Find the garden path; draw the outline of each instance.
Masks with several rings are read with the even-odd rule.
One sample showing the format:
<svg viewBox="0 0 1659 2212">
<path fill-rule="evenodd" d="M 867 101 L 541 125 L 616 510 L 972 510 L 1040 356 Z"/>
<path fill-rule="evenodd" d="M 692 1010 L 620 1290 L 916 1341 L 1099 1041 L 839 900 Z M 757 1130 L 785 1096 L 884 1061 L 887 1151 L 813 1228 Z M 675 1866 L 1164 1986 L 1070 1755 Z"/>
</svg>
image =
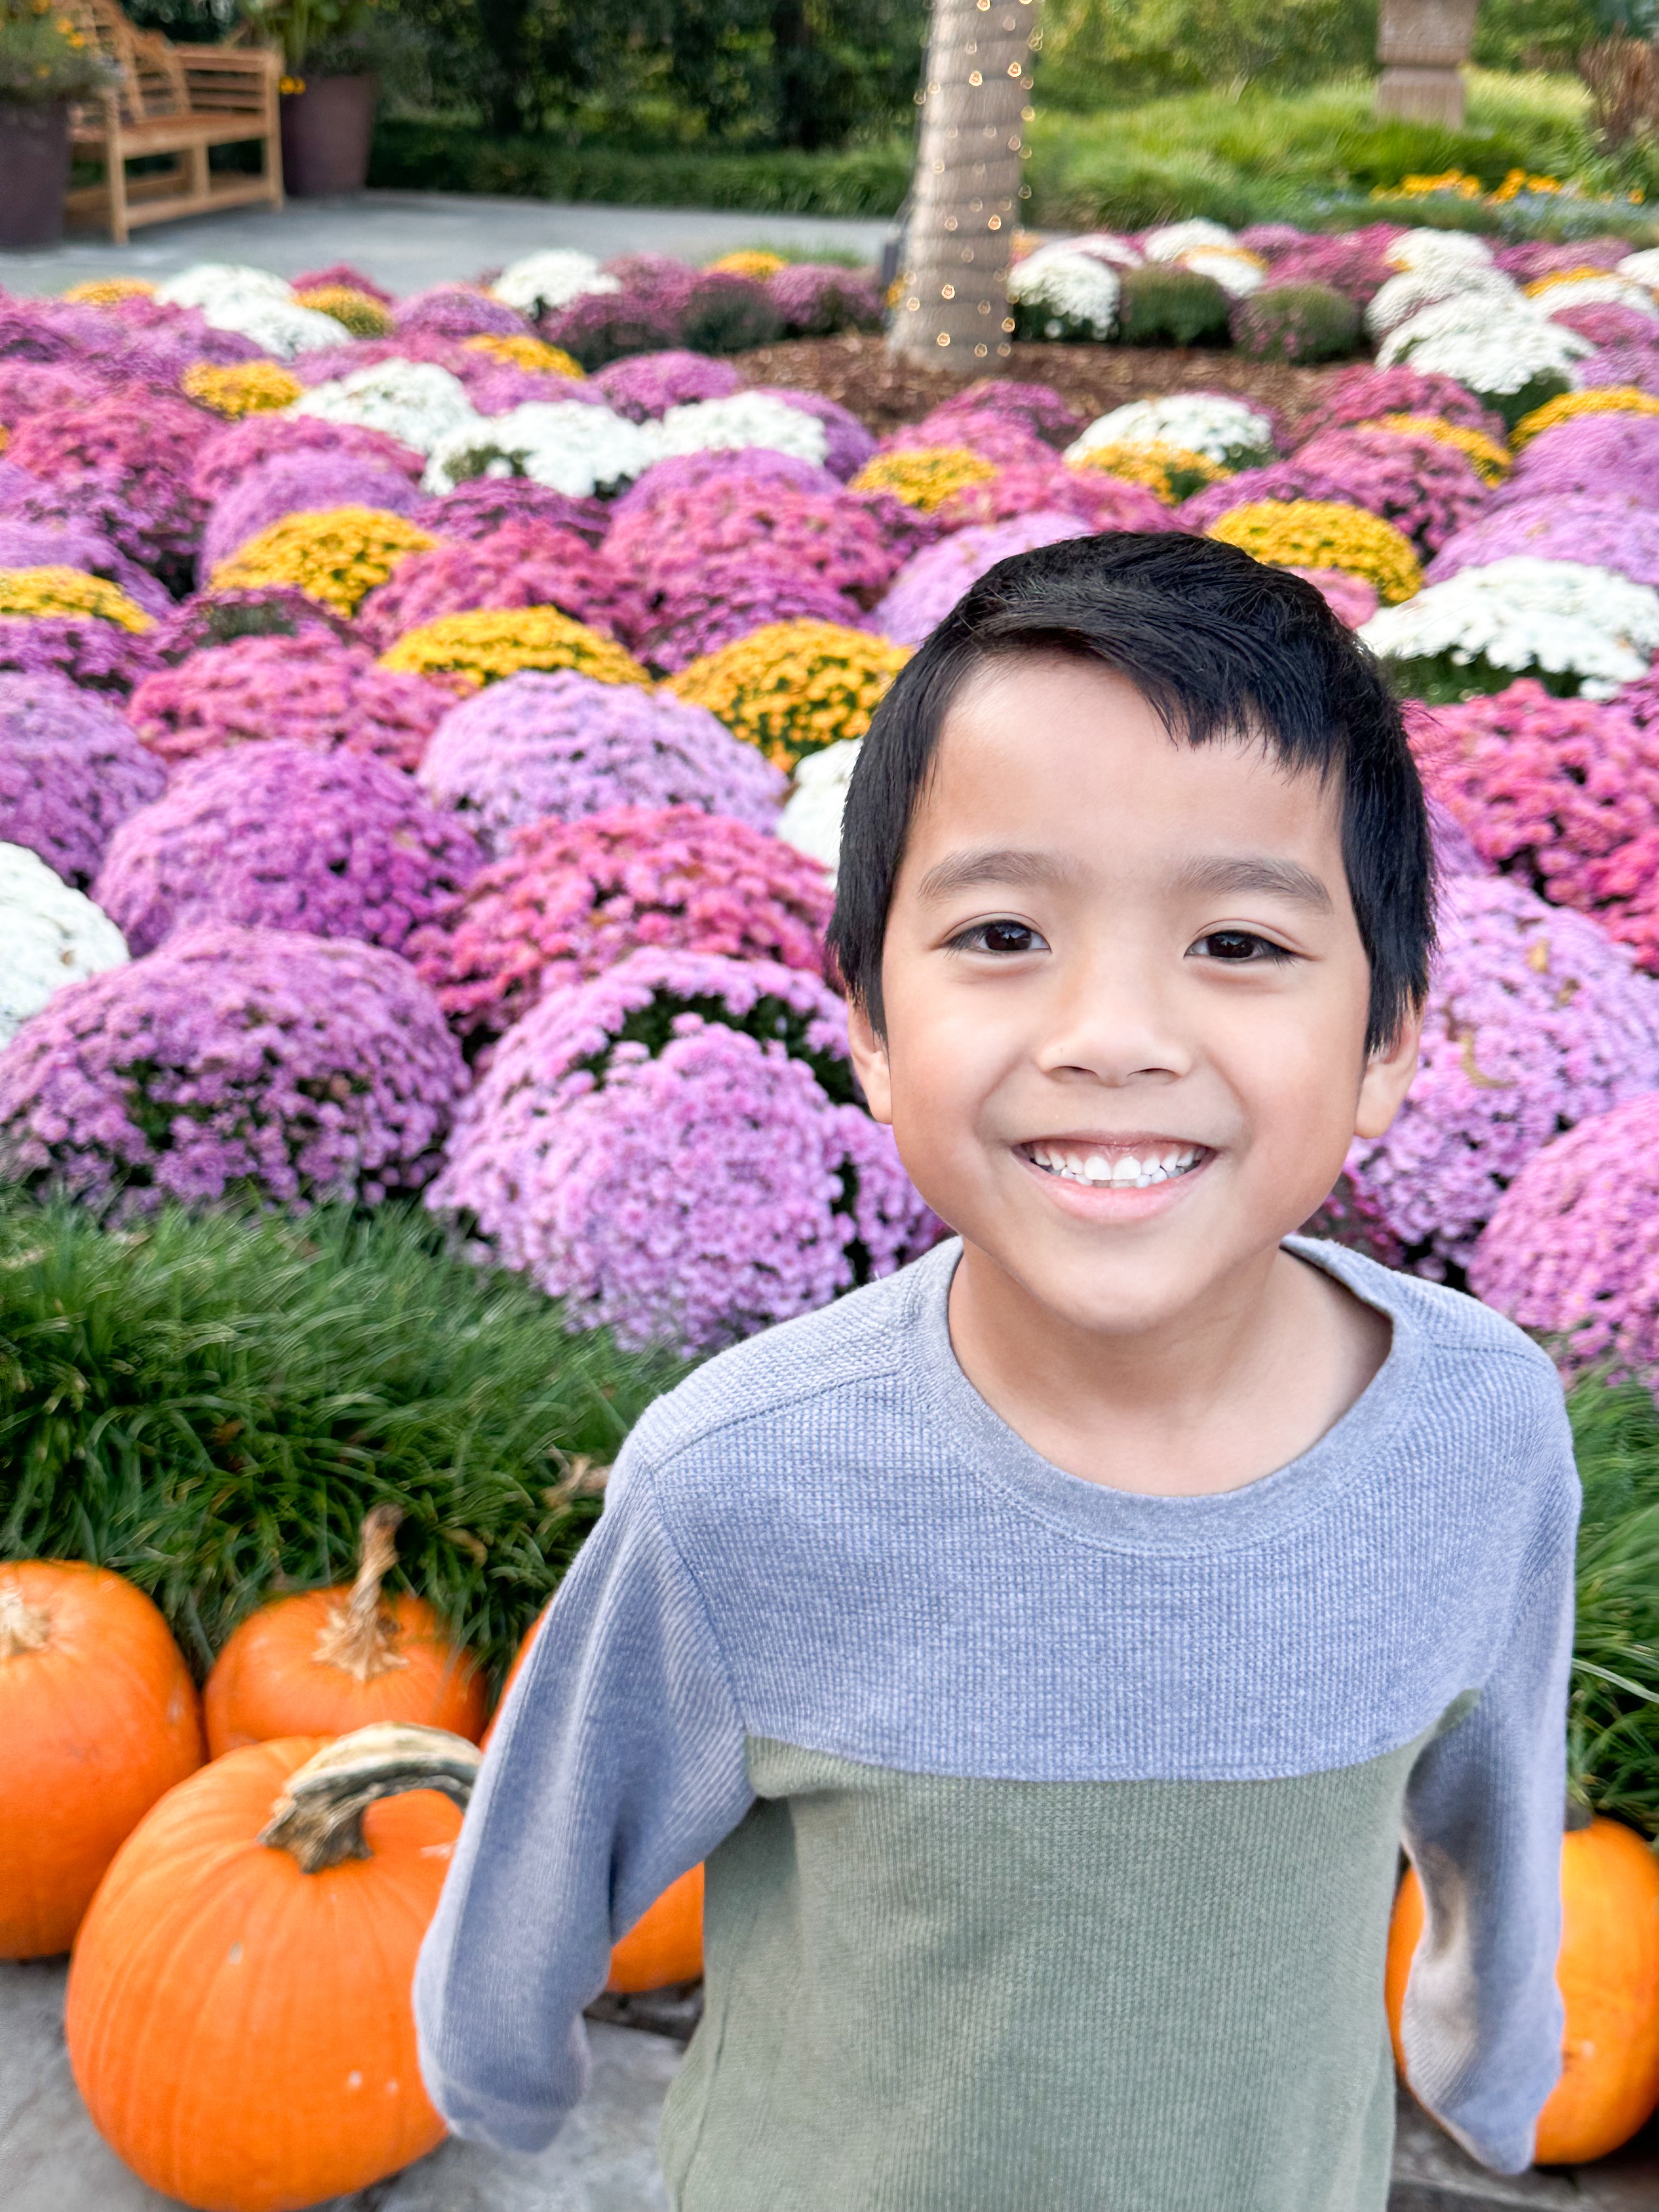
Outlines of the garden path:
<svg viewBox="0 0 1659 2212">
<path fill-rule="evenodd" d="M 798 252 L 829 250 L 877 259 L 892 226 L 886 221 L 547 203 L 532 200 L 398 191 L 368 191 L 345 198 L 292 202 L 283 210 L 234 210 L 143 229 L 125 247 L 90 234 L 73 235 L 49 251 L 0 252 L 0 286 L 22 295 L 58 293 L 74 282 L 124 274 L 159 281 L 201 259 L 251 264 L 286 276 L 343 259 L 354 263 L 399 296 L 442 280 L 469 279 L 537 250 L 574 246 L 604 258 L 625 252 L 659 251 L 698 263 L 738 246 L 769 244 Z"/>
</svg>

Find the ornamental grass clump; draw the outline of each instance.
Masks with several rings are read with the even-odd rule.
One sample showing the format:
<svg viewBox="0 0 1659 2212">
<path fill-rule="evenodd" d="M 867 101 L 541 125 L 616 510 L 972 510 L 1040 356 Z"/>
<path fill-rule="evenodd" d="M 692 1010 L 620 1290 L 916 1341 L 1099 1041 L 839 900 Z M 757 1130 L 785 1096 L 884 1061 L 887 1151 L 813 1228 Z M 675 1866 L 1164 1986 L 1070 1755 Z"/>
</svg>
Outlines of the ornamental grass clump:
<svg viewBox="0 0 1659 2212">
<path fill-rule="evenodd" d="M 563 1301 L 573 1324 L 609 1327 L 620 1344 L 705 1352 L 825 1303 L 861 1283 L 890 1273 L 933 1242 L 938 1228 L 904 1174 L 890 1136 L 857 1104 L 840 1002 L 817 977 L 768 962 L 646 951 L 584 988 L 555 994 L 506 1038 L 457 1128 L 444 1174 L 428 1203 L 464 1213 L 501 1256 Z"/>
<path fill-rule="evenodd" d="M 216 924 L 179 933 L 148 957 L 73 985 L 56 995 L 0 1054 L 0 1174 L 34 1188 L 64 1193 L 131 1216 L 171 1198 L 200 1206 L 234 1199 L 300 1206 L 331 1200 L 372 1205 L 428 1181 L 467 1078 L 436 1002 L 400 957 L 363 943 Z"/>
<path fill-rule="evenodd" d="M 313 514 L 290 514 L 251 537 L 234 556 L 217 563 L 211 574 L 217 589 L 276 583 L 289 583 L 349 617 L 367 593 L 386 580 L 403 558 L 430 550 L 437 542 L 430 534 L 388 509 L 344 504 Z"/>
<path fill-rule="evenodd" d="M 342 746 L 410 770 L 416 765 L 434 730 L 454 701 L 453 691 L 378 665 L 366 649 L 313 632 L 294 636 L 252 635 L 191 655 L 177 666 L 157 672 L 138 687 L 128 712 L 134 729 L 156 756 L 169 765 L 246 744 L 289 740 L 325 750 Z"/>
<path fill-rule="evenodd" d="M 1003 558 L 1081 534 L 1078 519 L 1070 514 L 1038 511 L 1000 525 L 966 527 L 913 556 L 905 565 L 871 617 L 873 629 L 901 645 L 918 646 L 981 575 Z"/>
<path fill-rule="evenodd" d="M 788 771 L 805 756 L 830 744 L 865 734 L 875 709 L 909 656 L 909 648 L 848 629 L 817 620 L 771 624 L 684 668 L 666 686 L 674 695 L 711 711 L 738 738 L 757 746 L 773 764 Z"/>
<path fill-rule="evenodd" d="M 1346 357 L 1360 349 L 1361 317 L 1354 301 L 1330 286 L 1315 282 L 1285 283 L 1275 276 L 1267 285 L 1235 303 L 1230 313 L 1230 329 L 1235 349 L 1249 357 L 1308 364 Z"/>
<path fill-rule="evenodd" d="M 1531 675 L 1558 696 L 1602 697 L 1643 676 L 1659 644 L 1659 592 L 1603 568 L 1516 554 L 1427 586 L 1407 605 L 1383 608 L 1360 632 L 1364 642 L 1390 665 L 1392 678 L 1401 695 L 1439 704 L 1500 690 L 1516 677 Z"/>
<path fill-rule="evenodd" d="M 306 387 L 281 363 L 270 360 L 224 367 L 198 363 L 186 369 L 180 383 L 185 397 L 223 416 L 234 419 L 252 414 L 275 411 L 289 405 L 301 398 Z"/>
<path fill-rule="evenodd" d="M 700 353 L 678 349 L 653 354 L 635 355 L 602 368 L 595 380 L 612 410 L 635 424 L 658 419 L 672 407 L 692 402 L 728 397 L 742 389 L 742 380 L 730 362 Z"/>
<path fill-rule="evenodd" d="M 33 850 L 66 883 L 83 890 L 97 873 L 111 834 L 127 816 L 158 799 L 167 780 L 161 763 L 141 744 L 126 720 L 109 702 L 54 674 L 28 675 L 0 674 L 0 842 Z"/>
<path fill-rule="evenodd" d="M 421 502 L 420 491 L 397 466 L 374 459 L 335 453 L 297 453 L 278 455 L 246 471 L 216 500 L 209 511 L 202 540 L 201 563 L 204 576 L 215 577 L 219 567 L 264 532 L 299 514 L 320 514 L 348 506 L 408 518 Z"/>
<path fill-rule="evenodd" d="M 382 652 L 404 634 L 451 614 L 482 609 L 501 611 L 532 606 L 552 606 L 605 637 L 631 647 L 646 623 L 643 597 L 609 556 L 568 529 L 532 521 L 516 521 L 469 542 L 438 544 L 401 562 L 393 575 L 367 595 L 356 611 L 358 629 L 373 648 Z"/>
<path fill-rule="evenodd" d="M 433 1223 L 405 1206 L 316 1208 L 303 1221 L 160 1206 L 138 1231 L 112 1231 L 82 1207 L 42 1205 L 0 1191 L 0 1425 L 8 1437 L 7 1474 L 0 1481 L 0 1556 L 85 1559 L 129 1577 L 159 1603 L 199 1676 L 233 1628 L 268 1596 L 350 1581 L 362 1518 L 377 1504 L 403 1509 L 392 1589 L 414 1591 L 435 1606 L 450 1636 L 499 1678 L 597 1516 L 600 1492 L 582 1470 L 610 1464 L 633 1421 L 680 1371 L 666 1358 L 620 1354 L 605 1335 L 568 1334 L 562 1313 L 528 1281 L 447 1255 Z"/>
<path fill-rule="evenodd" d="M 81 891 L 71 887 L 30 848 L 0 841 L 0 939 L 6 955 L 0 965 L 0 1048 L 59 991 L 76 981 L 125 963 L 127 947 L 113 922 Z"/>
<path fill-rule="evenodd" d="M 543 819 L 515 832 L 506 856 L 479 873 L 449 924 L 429 930 L 410 947 L 420 969 L 458 1031 L 474 1050 L 518 1022 L 550 991 L 586 981 L 643 946 L 770 962 L 820 975 L 831 898 L 823 868 L 769 835 L 687 804 L 658 809 L 623 805 L 568 823 Z"/>
<path fill-rule="evenodd" d="M 1224 343 L 1228 337 L 1231 302 L 1228 293 L 1212 276 L 1160 263 L 1121 271 L 1117 304 L 1117 336 L 1127 344 L 1183 346 Z"/>
<path fill-rule="evenodd" d="M 135 955 L 149 951 L 177 932 L 219 922 L 254 926 L 325 938 L 352 938 L 400 952 L 414 930 L 447 918 L 480 866 L 478 846 L 462 820 L 431 806 L 406 775 L 370 757 L 280 740 L 220 753 L 179 769 L 163 796 L 129 817 L 112 840 L 92 895 L 120 928 Z"/>
<path fill-rule="evenodd" d="M 435 804 L 455 810 L 492 858 L 507 854 L 514 831 L 546 817 L 568 823 L 625 805 L 656 809 L 690 804 L 763 831 L 775 828 L 787 785 L 783 775 L 707 711 L 665 693 L 605 684 L 567 671 L 515 674 L 454 708 L 445 717 L 420 763 L 419 781 Z"/>
<path fill-rule="evenodd" d="M 1410 541 L 1397 527 L 1358 507 L 1324 500 L 1266 501 L 1248 503 L 1228 511 L 1206 533 L 1273 565 L 1301 568 L 1334 568 L 1355 573 L 1372 584 L 1386 605 L 1409 600 L 1420 589 L 1421 572 Z"/>
<path fill-rule="evenodd" d="M 987 482 L 997 474 L 996 465 L 963 444 L 903 449 L 874 454 L 851 480 L 850 489 L 855 492 L 885 492 L 927 514 L 938 508 L 953 494 L 971 484 Z"/>
<path fill-rule="evenodd" d="M 550 605 L 509 611 L 478 611 L 440 617 L 404 635 L 380 658 L 385 670 L 453 682 L 460 688 L 476 688 L 526 669 L 569 668 L 607 683 L 650 684 L 650 673 L 616 643 Z"/>
<path fill-rule="evenodd" d="M 1497 877 L 1455 875 L 1442 887 L 1439 933 L 1419 1070 L 1405 1103 L 1385 1136 L 1355 1142 L 1349 1170 L 1376 1203 L 1420 1271 L 1439 1276 L 1468 1265 L 1477 1235 L 1524 1164 L 1565 1129 L 1659 1083 L 1659 984 L 1634 970 L 1630 954 L 1583 915 L 1544 904 L 1520 883 Z"/>
</svg>

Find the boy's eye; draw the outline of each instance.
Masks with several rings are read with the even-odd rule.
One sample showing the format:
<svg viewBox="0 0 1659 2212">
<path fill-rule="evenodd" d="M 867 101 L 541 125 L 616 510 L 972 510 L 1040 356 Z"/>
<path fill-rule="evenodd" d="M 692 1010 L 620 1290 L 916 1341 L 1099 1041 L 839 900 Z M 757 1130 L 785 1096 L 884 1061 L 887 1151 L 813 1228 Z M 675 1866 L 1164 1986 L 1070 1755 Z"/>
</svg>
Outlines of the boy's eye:
<svg viewBox="0 0 1659 2212">
<path fill-rule="evenodd" d="M 1251 932 L 1235 930 L 1214 931 L 1195 941 L 1190 950 L 1193 954 L 1231 964 L 1261 964 L 1264 963 L 1285 963 L 1297 957 L 1282 945 Z"/>
<path fill-rule="evenodd" d="M 975 925 L 954 939 L 951 949 L 1005 955 L 1019 955 L 1048 949 L 1044 939 L 1030 925 L 1011 921 L 995 921 Z"/>
</svg>

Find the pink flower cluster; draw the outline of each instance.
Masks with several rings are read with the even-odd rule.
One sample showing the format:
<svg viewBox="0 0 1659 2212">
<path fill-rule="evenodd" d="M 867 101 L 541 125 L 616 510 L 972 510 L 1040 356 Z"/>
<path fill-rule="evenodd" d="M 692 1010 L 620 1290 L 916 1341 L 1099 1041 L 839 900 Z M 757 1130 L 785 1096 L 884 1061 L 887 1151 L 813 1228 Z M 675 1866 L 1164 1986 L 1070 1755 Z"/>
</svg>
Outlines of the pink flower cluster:
<svg viewBox="0 0 1659 2212">
<path fill-rule="evenodd" d="M 201 565 L 205 580 L 216 567 L 261 532 L 293 514 L 323 511 L 349 504 L 406 515 L 421 503 L 421 494 L 399 469 L 385 462 L 336 453 L 306 452 L 275 456 L 242 476 L 216 500 L 207 515 L 202 542 Z"/>
<path fill-rule="evenodd" d="M 373 757 L 281 740 L 210 756 L 179 770 L 164 794 L 125 819 L 111 841 L 92 896 L 122 930 L 134 955 L 149 951 L 177 931 L 216 922 L 258 926 L 320 937 L 359 939 L 398 952 L 416 928 L 445 919 L 477 870 L 481 855 L 462 822 L 428 805 L 407 776 Z"/>
<path fill-rule="evenodd" d="M 545 819 L 516 831 L 508 854 L 482 871 L 452 926 L 423 933 L 410 949 L 459 1031 L 480 1042 L 511 1027 L 551 989 L 592 977 L 636 949 L 653 947 L 765 960 L 821 975 L 831 896 L 826 872 L 817 862 L 746 824 L 683 805 L 660 809 L 621 806 L 567 824 Z"/>
<path fill-rule="evenodd" d="M 1495 508 L 1542 496 L 1620 497 L 1634 507 L 1659 507 L 1659 418 L 1609 412 L 1580 416 L 1538 434 L 1519 452 L 1510 477 L 1493 497 Z"/>
<path fill-rule="evenodd" d="M 1384 256 L 1386 246 L 1397 232 L 1394 226 L 1376 226 L 1347 233 L 1311 238 L 1300 236 L 1285 251 L 1271 257 L 1270 282 L 1274 288 L 1315 283 L 1328 286 L 1364 307 L 1395 272 Z"/>
<path fill-rule="evenodd" d="M 489 686 L 446 714 L 421 762 L 419 781 L 436 804 L 458 811 L 493 858 L 508 852 L 513 831 L 548 817 L 568 823 L 623 806 L 653 809 L 692 805 L 764 831 L 775 827 L 787 780 L 756 748 L 738 739 L 710 713 L 666 693 L 605 684 L 569 671 L 523 672 Z"/>
<path fill-rule="evenodd" d="M 902 569 L 871 619 L 876 630 L 902 644 L 920 644 L 980 577 L 1000 561 L 1034 548 L 1083 534 L 1078 517 L 1073 514 L 1036 510 L 1005 523 L 963 528 L 915 555 Z"/>
<path fill-rule="evenodd" d="M 1621 498 L 1537 495 L 1499 507 L 1446 538 L 1425 574 L 1425 582 L 1436 584 L 1467 568 L 1480 567 L 1516 555 L 1603 567 L 1641 584 L 1659 585 L 1659 512 L 1632 506 Z"/>
<path fill-rule="evenodd" d="M 832 264 L 803 263 L 787 265 L 766 279 L 765 289 L 771 303 L 781 318 L 786 336 L 810 337 L 830 336 L 845 330 L 872 331 L 881 328 L 884 310 L 879 286 L 872 276 Z"/>
<path fill-rule="evenodd" d="M 976 424 L 988 417 L 1006 422 L 1029 432 L 1051 447 L 1060 448 L 1070 443 L 1085 427 L 1083 415 L 1054 387 L 1035 381 L 987 379 L 976 380 L 933 408 L 908 434 L 918 443 L 947 445 L 959 441 L 956 433 L 963 423 Z"/>
<path fill-rule="evenodd" d="M 512 307 L 475 287 L 442 283 L 407 296 L 393 309 L 393 330 L 398 337 L 421 333 L 463 341 L 473 336 L 528 335 L 531 328 L 526 319 Z"/>
<path fill-rule="evenodd" d="M 888 1273 L 930 1244 L 939 1230 L 905 1176 L 890 1134 L 855 1105 L 839 1001 L 816 977 L 769 962 L 643 951 L 592 982 L 553 994 L 507 1036 L 464 1109 L 445 1172 L 428 1203 L 471 1214 L 507 1264 L 525 1269 L 568 1305 L 573 1325 L 609 1326 L 626 1345 L 666 1340 L 695 1354 L 824 1304 L 854 1285 Z"/>
<path fill-rule="evenodd" d="M 1165 531 L 1184 527 L 1182 521 L 1145 489 L 1097 470 L 1069 468 L 1057 462 L 1003 466 L 994 477 L 969 484 L 944 501 L 931 520 L 939 532 L 1010 522 L 1034 512 L 1068 513 L 1077 517 L 1079 534 L 1110 531 Z"/>
<path fill-rule="evenodd" d="M 197 653 L 228 644 L 241 637 L 312 635 L 338 643 L 360 643 L 356 627 L 346 617 L 294 586 L 271 584 L 202 590 L 173 609 L 147 638 L 159 663 L 172 666 Z"/>
<path fill-rule="evenodd" d="M 336 463 L 345 460 L 374 462 L 398 471 L 412 483 L 417 483 L 424 467 L 423 455 L 383 432 L 307 415 L 291 416 L 262 411 L 216 430 L 201 446 L 193 465 L 191 484 L 198 497 L 210 503 L 220 499 L 234 486 L 272 461 L 304 455 L 325 456 Z"/>
<path fill-rule="evenodd" d="M 1341 372 L 1324 386 L 1319 398 L 1300 421 L 1297 434 L 1304 443 L 1325 429 L 1347 428 L 1395 414 L 1438 417 L 1456 425 L 1479 430 L 1504 446 L 1508 433 L 1500 416 L 1485 407 L 1455 379 L 1402 366 L 1380 369 L 1368 364 L 1358 364 Z"/>
<path fill-rule="evenodd" d="M 359 942 L 216 925 L 180 933 L 149 957 L 65 987 L 17 1033 L 0 1059 L 0 1174 L 139 1212 L 167 1198 L 202 1205 L 240 1197 L 301 1206 L 331 1200 L 368 1204 L 422 1186 L 433 1175 L 466 1073 L 438 1008 L 408 965 L 395 955 Z"/>
<path fill-rule="evenodd" d="M 158 667 L 158 658 L 151 634 L 137 634 L 95 617 L 0 617 L 0 672 L 34 676 L 57 672 L 81 688 L 124 697 Z"/>
<path fill-rule="evenodd" d="M 161 763 L 141 745 L 121 714 L 92 691 L 78 690 L 60 675 L 0 675 L 0 842 L 31 848 L 66 882 L 82 889 L 96 876 L 109 837 L 124 818 L 160 796 L 167 779 Z"/>
<path fill-rule="evenodd" d="M 8 457 L 14 465 L 68 491 L 86 484 L 113 492 L 142 522 L 137 542 L 122 544 L 123 551 L 155 572 L 169 566 L 179 580 L 187 582 L 204 520 L 204 503 L 191 488 L 192 467 L 202 444 L 216 426 L 215 417 L 161 392 L 112 392 L 106 398 L 78 406 L 51 409 L 25 419 L 9 441 Z"/>
<path fill-rule="evenodd" d="M 1377 429 L 1327 429 L 1299 448 L 1291 459 L 1251 470 L 1206 488 L 1182 505 L 1180 517 L 1190 528 L 1203 530 L 1239 505 L 1268 499 L 1334 501 L 1360 507 L 1391 522 L 1425 553 L 1431 552 L 1482 512 L 1489 495 L 1467 458 L 1455 448 L 1431 438 Z"/>
<path fill-rule="evenodd" d="M 602 541 L 611 518 L 605 504 L 596 498 L 575 498 L 523 477 L 495 478 L 485 476 L 465 480 L 446 495 L 422 500 L 410 517 L 420 526 L 450 540 L 475 539 L 489 536 L 510 523 L 533 523 L 572 531 L 592 544 Z"/>
<path fill-rule="evenodd" d="M 551 605 L 611 638 L 630 646 L 643 627 L 646 611 L 641 593 L 605 550 L 596 550 L 570 530 L 533 521 L 509 522 L 490 535 L 410 556 L 357 607 L 357 626 L 372 649 L 381 653 L 405 632 L 449 614 L 474 610 Z"/>
<path fill-rule="evenodd" d="M 635 355 L 612 362 L 599 371 L 595 380 L 611 410 L 635 422 L 660 418 L 672 406 L 728 397 L 742 388 L 742 380 L 730 362 L 681 349 L 660 352 Z"/>
</svg>

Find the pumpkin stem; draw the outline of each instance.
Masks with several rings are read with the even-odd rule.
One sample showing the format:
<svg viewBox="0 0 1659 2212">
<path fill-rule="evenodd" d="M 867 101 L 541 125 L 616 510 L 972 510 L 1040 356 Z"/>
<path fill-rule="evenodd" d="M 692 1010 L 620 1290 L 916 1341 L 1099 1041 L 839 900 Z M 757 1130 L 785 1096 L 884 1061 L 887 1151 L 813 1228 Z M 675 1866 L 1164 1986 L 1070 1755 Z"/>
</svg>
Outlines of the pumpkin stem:
<svg viewBox="0 0 1659 2212">
<path fill-rule="evenodd" d="M 1570 1786 L 1565 1801 L 1564 1827 L 1565 1832 L 1575 1832 L 1588 1829 L 1593 1823 L 1595 1817 L 1594 1810 L 1584 1797 Z"/>
<path fill-rule="evenodd" d="M 370 1803 L 411 1790 L 436 1790 L 465 1809 L 483 1755 L 467 1740 L 442 1729 L 413 1723 L 379 1723 L 334 1740 L 294 1772 L 258 1841 L 287 1851 L 306 1874 L 313 1874 L 350 1859 L 372 1857 L 363 1834 L 363 1816 Z"/>
<path fill-rule="evenodd" d="M 51 1617 L 46 1610 L 29 1607 L 15 1583 L 0 1584 L 0 1662 L 42 1649 L 51 1638 Z"/>
<path fill-rule="evenodd" d="M 313 1653 L 313 1663 L 336 1666 L 362 1683 L 410 1663 L 396 1648 L 401 1632 L 396 1616 L 382 1604 L 382 1581 L 396 1562 L 396 1532 L 404 1516 L 401 1508 L 384 1503 L 371 1509 L 361 1525 L 358 1573 L 344 1605 L 333 1607 Z"/>
</svg>

